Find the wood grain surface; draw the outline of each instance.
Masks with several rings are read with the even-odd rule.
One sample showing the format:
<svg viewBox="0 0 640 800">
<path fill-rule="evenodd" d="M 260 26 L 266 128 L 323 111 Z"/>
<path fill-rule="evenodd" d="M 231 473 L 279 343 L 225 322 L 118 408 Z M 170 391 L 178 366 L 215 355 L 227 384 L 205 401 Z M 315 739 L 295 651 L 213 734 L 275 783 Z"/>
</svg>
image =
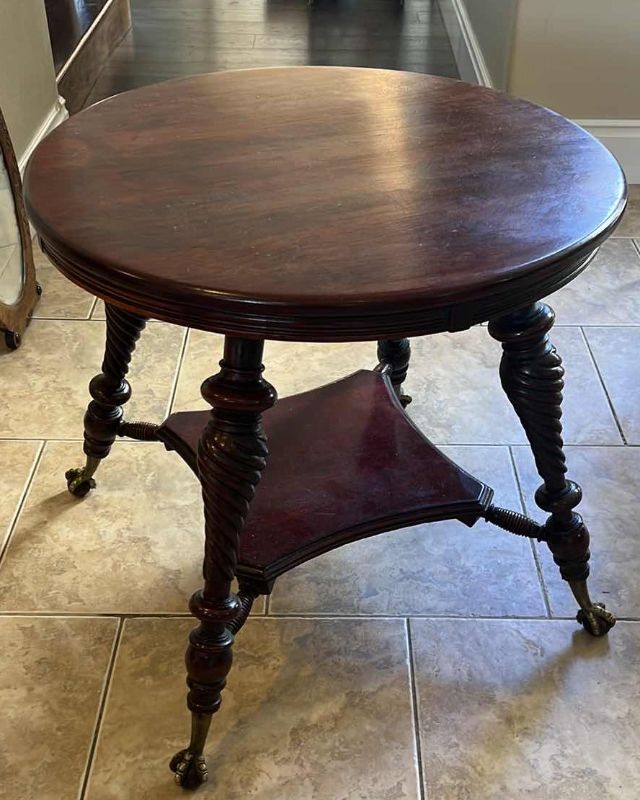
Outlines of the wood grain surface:
<svg viewBox="0 0 640 800">
<path fill-rule="evenodd" d="M 48 252 L 66 275 L 86 289 L 144 315 L 232 334 L 284 339 L 366 339 L 461 328 L 540 298 L 570 280 L 615 226 L 625 206 L 625 182 L 617 162 L 594 138 L 559 115 L 506 95 L 449 79 L 394 71 L 308 67 L 237 71 L 198 76 L 148 87 L 112 98 L 73 117 L 44 141 L 30 162 L 26 180 L 28 208 Z"/>
</svg>

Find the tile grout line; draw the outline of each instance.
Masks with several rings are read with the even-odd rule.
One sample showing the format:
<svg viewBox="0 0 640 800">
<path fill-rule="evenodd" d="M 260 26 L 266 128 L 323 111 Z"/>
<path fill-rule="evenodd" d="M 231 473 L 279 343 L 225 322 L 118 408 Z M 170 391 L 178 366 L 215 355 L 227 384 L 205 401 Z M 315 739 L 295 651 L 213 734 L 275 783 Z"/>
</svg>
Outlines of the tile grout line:
<svg viewBox="0 0 640 800">
<path fill-rule="evenodd" d="M 46 445 L 46 440 L 35 440 L 41 442 L 26 480 L 24 486 L 23 490 L 17 503 L 15 512 L 8 527 L 8 532 L 4 543 L 0 550 L 0 567 L 1 567 L 14 535 L 21 514 L 29 494 Z"/>
<path fill-rule="evenodd" d="M 486 442 L 450 442 L 440 443 L 432 441 L 432 444 L 439 449 L 450 447 L 479 448 L 496 448 L 519 447 L 528 447 L 527 442 L 505 442 L 497 444 Z M 44 438 L 40 436 L 4 436 L 0 435 L 0 442 L 83 442 L 83 436 L 67 437 L 48 437 Z M 565 448 L 582 448 L 586 447 L 593 448 L 639 448 L 640 444 L 624 444 L 621 442 L 617 444 L 589 443 L 569 443 L 565 444 Z M 139 440 L 121 440 L 131 444 L 144 443 Z M 79 414 L 85 413 L 80 409 Z"/>
<path fill-rule="evenodd" d="M 430 440 L 435 447 L 442 449 L 450 447 L 479 448 L 530 448 L 528 441 L 522 442 L 484 443 L 483 442 L 471 443 L 450 442 L 440 443 Z M 624 448 L 639 448 L 640 444 L 624 444 L 621 442 L 614 444 L 589 442 L 581 443 L 565 443 L 563 447 L 568 448 Z"/>
<path fill-rule="evenodd" d="M 33 442 L 56 443 L 82 443 L 84 440 L 82 436 L 65 438 L 59 437 L 49 437 L 45 438 L 41 437 L 27 437 L 23 436 L 13 437 L 4 437 L 0 436 L 0 442 Z M 130 443 L 135 443 L 143 440 L 126 440 Z"/>
<path fill-rule="evenodd" d="M 551 607 L 545 580 L 538 552 L 533 539 L 529 539 L 530 546 L 542 595 L 543 601 L 548 619 L 552 618 Z M 511 445 L 508 449 L 522 511 L 526 516 L 527 508 L 523 490 L 516 465 L 515 458 Z"/>
<path fill-rule="evenodd" d="M 39 322 L 57 321 L 66 322 L 73 322 L 77 321 L 80 322 L 93 321 L 88 317 L 80 317 L 58 316 L 34 316 L 32 317 L 32 321 Z"/>
<path fill-rule="evenodd" d="M 82 782 L 78 795 L 78 800 L 84 800 L 88 786 L 93 766 L 94 759 L 100 732 L 112 683 L 113 674 L 123 634 L 125 621 L 125 617 L 119 617 L 118 621 L 118 625 L 104 680 L 97 711 L 93 734 L 91 740 L 84 769 Z"/>
<path fill-rule="evenodd" d="M 626 437 L 610 396 L 603 377 L 592 350 L 590 343 L 582 326 L 579 327 L 580 331 L 591 360 L 602 387 L 602 388 L 622 441 L 626 447 L 628 444 Z M 603 327 L 607 326 L 599 326 Z"/>
<path fill-rule="evenodd" d="M 421 734 L 419 716 L 419 709 L 417 691 L 415 676 L 415 668 L 413 648 L 411 633 L 410 618 L 405 617 L 405 628 L 408 662 L 408 668 L 409 686 L 412 708 L 412 712 L 414 739 L 416 758 L 416 763 L 418 778 L 418 794 L 419 800 L 426 800 L 426 776 L 424 772 L 424 766 L 422 758 L 421 741 Z"/>
<path fill-rule="evenodd" d="M 191 329 L 185 328 L 177 364 L 176 370 L 172 384 L 169 400 L 166 410 L 165 419 L 173 412 L 173 406 L 175 402 L 179 380 L 187 347 L 190 337 Z"/>
<path fill-rule="evenodd" d="M 181 619 L 194 620 L 193 616 L 188 611 L 176 612 L 141 611 L 137 612 L 102 611 L 50 611 L 0 610 L 0 617 L 29 617 L 97 619 L 120 617 L 124 619 Z M 358 613 L 350 614 L 344 613 L 298 612 L 272 613 L 269 619 L 321 619 L 354 619 L 395 620 L 407 619 L 406 613 L 391 614 L 387 613 Z M 411 612 L 411 617 L 415 619 L 479 620 L 511 621 L 515 620 L 532 621 L 549 621 L 549 617 L 539 614 L 502 616 L 482 615 L 469 615 L 452 613 L 424 614 Z M 553 616 L 551 620 L 574 620 L 574 614 Z M 250 614 L 249 620 L 266 620 L 265 614 Z M 640 622 L 640 617 L 626 616 L 624 620 Z"/>
<path fill-rule="evenodd" d="M 10 611 L 0 610 L 0 619 L 7 618 L 89 619 L 108 619 L 119 618 L 123 620 L 146 619 L 195 620 L 189 612 L 104 612 L 42 611 Z M 514 621 L 549 622 L 563 622 L 576 620 L 574 614 L 560 615 L 549 617 L 541 615 L 520 615 L 504 616 L 449 614 L 421 614 L 412 612 L 411 617 L 415 619 L 434 620 L 487 621 L 509 622 Z M 263 614 L 252 614 L 247 621 L 276 620 L 402 620 L 407 618 L 405 614 L 324 614 L 316 612 L 307 614 L 300 613 L 277 613 L 267 617 Z M 640 623 L 640 616 L 617 616 L 617 620 L 634 623 Z"/>
<path fill-rule="evenodd" d="M 104 317 L 98 317 L 54 316 L 38 316 L 34 315 L 31 321 L 38 322 L 58 321 L 63 322 L 78 322 L 105 323 L 106 321 Z M 155 325 L 170 324 L 172 323 L 166 323 L 162 320 L 154 319 L 148 319 L 147 324 Z M 92 314 L 95 310 L 95 303 L 92 309 Z M 99 298 L 95 298 L 96 304 Z"/>
</svg>

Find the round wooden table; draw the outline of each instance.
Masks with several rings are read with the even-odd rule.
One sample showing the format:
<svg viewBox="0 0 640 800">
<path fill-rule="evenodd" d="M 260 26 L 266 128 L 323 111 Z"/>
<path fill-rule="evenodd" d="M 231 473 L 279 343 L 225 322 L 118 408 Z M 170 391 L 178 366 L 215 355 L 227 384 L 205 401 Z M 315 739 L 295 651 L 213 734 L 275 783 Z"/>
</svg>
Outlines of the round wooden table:
<svg viewBox="0 0 640 800">
<path fill-rule="evenodd" d="M 180 784 L 193 787 L 207 778 L 204 743 L 231 665 L 231 646 L 257 595 L 270 592 L 276 578 L 291 567 L 349 541 L 411 524 L 455 517 L 470 526 L 483 517 L 511 532 L 546 542 L 581 607 L 577 617 L 591 634 L 604 635 L 616 619 L 587 593 L 589 534 L 575 507 L 581 499 L 581 488 L 567 479 L 560 420 L 563 382 L 561 359 L 548 339 L 554 312 L 538 300 L 578 276 L 619 221 L 625 205 L 625 180 L 613 156 L 585 131 L 552 112 L 493 91 L 442 78 L 398 72 L 333 68 L 285 68 L 218 73 L 169 82 L 114 97 L 71 118 L 38 146 L 25 175 L 28 208 L 45 250 L 63 274 L 107 303 L 107 341 L 102 371 L 90 382 L 91 401 L 84 419 L 86 466 L 66 473 L 70 491 L 81 497 L 95 486 L 93 475 L 118 435 L 160 441 L 188 461 L 202 484 L 205 513 L 204 589 L 194 594 L 189 607 L 200 623 L 191 634 L 186 657 L 192 725 L 191 742 L 170 763 Z M 463 329 L 484 321 L 502 346 L 501 382 L 528 436 L 543 483 L 534 499 L 550 515 L 545 525 L 492 504 L 492 490 L 441 455 L 405 415 L 402 389 L 411 354 L 407 337 Z M 122 409 L 131 392 L 126 376 L 131 354 L 148 318 L 225 334 L 221 371 L 203 382 L 202 392 L 212 411 L 175 413 L 160 425 L 125 422 Z M 263 341 L 378 341 L 378 367 L 276 403 L 276 390 L 262 377 Z M 234 576 L 240 581 L 237 596 L 230 591 Z"/>
</svg>

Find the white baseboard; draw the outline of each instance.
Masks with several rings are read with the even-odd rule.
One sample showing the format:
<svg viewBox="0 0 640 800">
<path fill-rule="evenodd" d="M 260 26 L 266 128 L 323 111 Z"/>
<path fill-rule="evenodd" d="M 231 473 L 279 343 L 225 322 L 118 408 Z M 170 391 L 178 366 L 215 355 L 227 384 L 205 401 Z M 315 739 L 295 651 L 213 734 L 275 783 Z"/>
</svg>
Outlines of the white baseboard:
<svg viewBox="0 0 640 800">
<path fill-rule="evenodd" d="M 38 144 L 47 134 L 68 117 L 65 101 L 62 97 L 58 96 L 52 107 L 39 128 L 35 133 L 24 152 L 18 159 L 18 163 L 21 174 L 24 172 L 24 169 L 30 157 Z"/>
<path fill-rule="evenodd" d="M 450 39 L 456 64 L 462 80 L 490 87 L 492 86 L 492 80 L 482 51 L 468 16 L 464 3 L 459 0 L 438 0 L 445 27 Z"/>
<path fill-rule="evenodd" d="M 595 120 L 576 120 L 576 122 L 587 130 L 604 144 L 614 155 L 622 166 L 629 183 L 640 183 L 640 120 L 611 120 L 597 119 Z"/>
</svg>

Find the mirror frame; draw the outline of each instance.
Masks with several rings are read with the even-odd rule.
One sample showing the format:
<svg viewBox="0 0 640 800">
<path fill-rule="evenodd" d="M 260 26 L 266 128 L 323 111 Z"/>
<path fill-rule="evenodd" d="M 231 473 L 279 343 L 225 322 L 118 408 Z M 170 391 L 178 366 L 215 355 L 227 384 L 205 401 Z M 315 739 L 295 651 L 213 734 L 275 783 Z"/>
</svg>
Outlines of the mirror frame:
<svg viewBox="0 0 640 800">
<path fill-rule="evenodd" d="M 9 349 L 17 349 L 42 291 L 36 279 L 31 233 L 22 193 L 22 181 L 16 157 L 4 117 L 0 108 L 0 155 L 3 159 L 13 197 L 17 223 L 22 247 L 23 269 L 24 280 L 19 297 L 14 304 L 8 305 L 0 301 L 0 328 L 4 333 L 5 343 Z"/>
</svg>

